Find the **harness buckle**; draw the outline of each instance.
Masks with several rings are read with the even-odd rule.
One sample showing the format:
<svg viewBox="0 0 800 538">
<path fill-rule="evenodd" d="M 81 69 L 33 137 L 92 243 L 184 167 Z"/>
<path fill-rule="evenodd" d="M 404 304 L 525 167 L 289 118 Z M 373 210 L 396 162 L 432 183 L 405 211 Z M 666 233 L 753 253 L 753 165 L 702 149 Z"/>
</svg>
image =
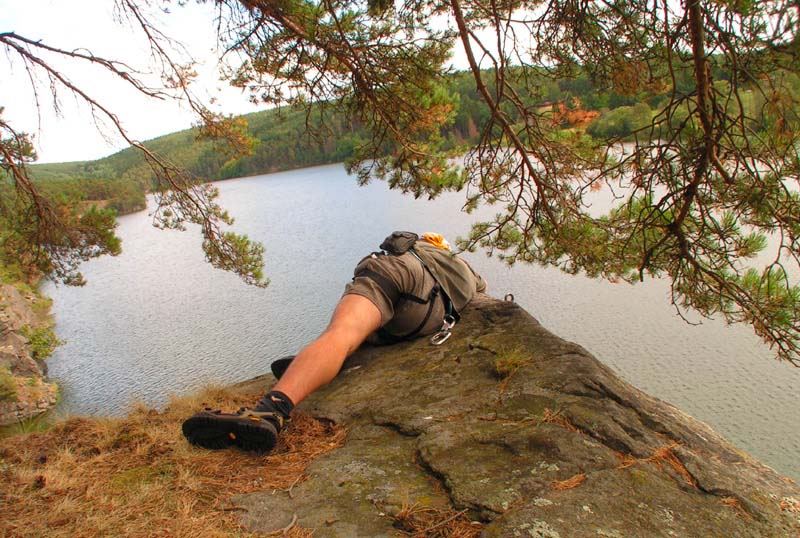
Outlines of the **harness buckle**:
<svg viewBox="0 0 800 538">
<path fill-rule="evenodd" d="M 434 334 L 430 339 L 430 343 L 433 345 L 438 346 L 444 343 L 452 334 L 449 330 L 443 330 Z"/>
<path fill-rule="evenodd" d="M 449 314 L 444 317 L 442 328 L 430 338 L 430 343 L 437 346 L 443 344 L 452 334 L 451 330 L 455 325 L 457 321 L 455 317 Z"/>
</svg>

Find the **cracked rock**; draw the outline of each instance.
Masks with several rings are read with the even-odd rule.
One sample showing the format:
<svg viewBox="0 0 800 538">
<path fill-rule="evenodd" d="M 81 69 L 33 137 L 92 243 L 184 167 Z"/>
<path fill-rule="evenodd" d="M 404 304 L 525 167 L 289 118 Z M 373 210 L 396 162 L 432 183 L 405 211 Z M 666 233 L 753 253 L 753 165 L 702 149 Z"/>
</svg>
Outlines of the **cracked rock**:
<svg viewBox="0 0 800 538">
<path fill-rule="evenodd" d="M 296 515 L 300 526 L 314 530 L 314 537 L 370 538 L 398 535 L 391 517 L 402 507 L 414 504 L 469 511 L 472 519 L 484 522 L 482 537 L 596 538 L 601 537 L 660 537 L 781 538 L 800 535 L 800 523 L 792 500 L 800 498 L 800 488 L 729 443 L 703 423 L 625 383 L 581 347 L 554 336 L 517 305 L 480 296 L 467 309 L 446 345 L 432 348 L 425 339 L 384 347 L 364 347 L 353 355 L 338 378 L 299 407 L 316 417 L 344 423 L 350 430 L 346 445 L 315 460 L 307 470 L 309 479 L 295 487 L 293 493 L 265 491 L 239 496 L 234 502 L 246 509 L 241 520 L 251 530 L 270 532 L 281 529 Z M 271 381 L 262 377 L 244 388 L 265 388 Z"/>
</svg>

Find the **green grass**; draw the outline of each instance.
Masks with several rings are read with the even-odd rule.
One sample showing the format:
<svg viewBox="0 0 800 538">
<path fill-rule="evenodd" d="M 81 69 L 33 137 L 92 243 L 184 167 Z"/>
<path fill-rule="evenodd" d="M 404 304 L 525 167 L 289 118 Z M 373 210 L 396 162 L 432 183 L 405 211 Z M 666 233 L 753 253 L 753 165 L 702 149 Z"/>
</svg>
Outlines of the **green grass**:
<svg viewBox="0 0 800 538">
<path fill-rule="evenodd" d="M 63 343 L 56 336 L 51 327 L 44 327 L 32 328 L 27 325 L 21 328 L 19 332 L 27 339 L 31 349 L 31 353 L 34 359 L 39 360 L 43 360 L 50 356 L 57 346 Z"/>
<path fill-rule="evenodd" d="M 49 431 L 58 420 L 50 413 L 44 413 L 33 418 L 2 427 L 0 427 L 0 440 L 10 437 L 29 434 L 42 433 Z"/>
<path fill-rule="evenodd" d="M 16 401 L 17 393 L 17 387 L 13 377 L 7 367 L 0 368 L 0 402 Z"/>
<path fill-rule="evenodd" d="M 3 263 L 2 259 L 0 259 L 0 282 L 4 284 L 12 284 L 17 285 L 23 281 L 24 277 L 21 267 L 17 264 L 11 264 Z"/>
<path fill-rule="evenodd" d="M 498 378 L 505 378 L 511 375 L 518 369 L 531 361 L 531 357 L 521 349 L 517 348 L 502 351 L 495 356 L 492 365 L 494 373 Z"/>
<path fill-rule="evenodd" d="M 37 297 L 35 302 L 31 304 L 31 308 L 34 313 L 40 319 L 49 318 L 51 306 L 52 306 L 52 299 L 48 297 L 42 295 L 37 292 Z"/>
</svg>

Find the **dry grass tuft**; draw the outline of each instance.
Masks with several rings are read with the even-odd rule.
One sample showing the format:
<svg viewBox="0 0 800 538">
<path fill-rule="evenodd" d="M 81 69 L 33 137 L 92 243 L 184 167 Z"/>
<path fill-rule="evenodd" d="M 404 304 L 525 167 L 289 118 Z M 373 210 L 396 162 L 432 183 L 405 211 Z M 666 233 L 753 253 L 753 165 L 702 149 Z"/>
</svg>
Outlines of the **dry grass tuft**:
<svg viewBox="0 0 800 538">
<path fill-rule="evenodd" d="M 395 521 L 394 526 L 399 529 L 402 534 L 416 538 L 478 538 L 481 534 L 483 527 L 481 523 L 470 520 L 467 514 L 469 510 L 464 510 L 457 512 L 453 510 L 443 510 L 416 504 L 404 504 L 399 512 L 392 517 Z"/>
<path fill-rule="evenodd" d="M 501 351 L 494 358 L 492 364 L 492 370 L 496 378 L 501 381 L 498 387 L 497 405 L 502 404 L 502 400 L 507 388 L 513 377 L 521 367 L 531 362 L 531 357 L 519 348 L 514 348 Z"/>
<path fill-rule="evenodd" d="M 560 411 L 553 411 L 546 407 L 543 414 L 542 422 L 547 423 L 555 424 L 575 433 L 583 434 L 583 432 L 572 424 L 567 418 L 560 414 Z"/>
<path fill-rule="evenodd" d="M 504 350 L 498 353 L 494 358 L 492 362 L 493 372 L 497 378 L 502 379 L 509 377 L 515 373 L 518 369 L 532 361 L 532 358 L 520 348 L 513 348 Z"/>
<path fill-rule="evenodd" d="M 258 490 L 279 489 L 287 490 L 303 479 L 306 466 L 314 458 L 339 446 L 344 442 L 345 432 L 341 427 L 327 425 L 303 415 L 296 416 L 282 436 L 274 452 L 267 456 L 257 456 L 232 450 L 208 451 L 192 447 L 181 437 L 180 426 L 183 420 L 204 406 L 231 410 L 257 399 L 260 395 L 234 395 L 223 389 L 210 389 L 198 396 L 173 400 L 168 408 L 161 413 L 141 407 L 134 409 L 126 418 L 71 418 L 47 431 L 15 436 L 0 440 L 0 504 L 4 507 L 0 535 L 18 537 L 157 537 L 194 536 L 210 538 L 259 536 L 241 529 L 235 512 L 242 510 L 231 504 L 230 496 Z M 292 538 L 306 538 L 312 536 L 309 530 L 293 527 L 283 534 Z"/>
<path fill-rule="evenodd" d="M 565 490 L 572 489 L 578 486 L 583 483 L 586 479 L 586 475 L 584 473 L 580 473 L 566 480 L 562 481 L 554 481 L 551 485 L 552 489 L 560 491 Z"/>
</svg>

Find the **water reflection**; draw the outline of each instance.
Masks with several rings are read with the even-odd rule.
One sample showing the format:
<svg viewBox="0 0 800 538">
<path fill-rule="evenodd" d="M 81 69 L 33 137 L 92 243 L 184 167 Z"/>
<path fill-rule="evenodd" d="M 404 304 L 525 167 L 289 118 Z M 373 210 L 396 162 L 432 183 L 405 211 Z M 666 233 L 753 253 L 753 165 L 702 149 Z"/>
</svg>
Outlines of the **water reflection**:
<svg viewBox="0 0 800 538">
<path fill-rule="evenodd" d="M 210 382 L 230 383 L 265 373 L 270 360 L 295 351 L 322 330 L 357 261 L 393 230 L 438 231 L 451 239 L 468 233 L 471 217 L 460 213 L 461 195 L 447 195 L 435 201 L 415 200 L 390 191 L 380 182 L 360 189 L 339 164 L 219 183 L 222 202 L 237 219 L 236 229 L 265 244 L 270 287 L 264 290 L 245 286 L 234 276 L 211 268 L 203 260 L 198 232 L 155 231 L 145 212 L 121 218 L 119 231 L 125 252 L 119 257 L 94 260 L 83 267 L 89 282 L 85 288 L 48 287 L 45 292 L 53 297 L 58 336 L 67 341 L 49 361 L 51 375 L 62 382 L 64 408 L 73 413 L 120 414 L 136 399 L 155 405 L 166 403 L 168 393 L 184 394 Z M 507 267 L 498 261 L 476 253 L 466 257 L 488 280 L 491 294 L 500 298 L 508 292 L 552 332 L 581 344 L 634 385 L 711 424 L 719 432 L 784 473 L 800 478 L 800 464 L 792 457 L 800 452 L 800 371 L 777 362 L 746 326 L 728 327 L 721 322 L 705 321 L 695 328 L 679 320 L 669 302 L 669 289 L 665 282 L 649 281 L 633 286 L 591 280 L 533 266 Z"/>
</svg>

